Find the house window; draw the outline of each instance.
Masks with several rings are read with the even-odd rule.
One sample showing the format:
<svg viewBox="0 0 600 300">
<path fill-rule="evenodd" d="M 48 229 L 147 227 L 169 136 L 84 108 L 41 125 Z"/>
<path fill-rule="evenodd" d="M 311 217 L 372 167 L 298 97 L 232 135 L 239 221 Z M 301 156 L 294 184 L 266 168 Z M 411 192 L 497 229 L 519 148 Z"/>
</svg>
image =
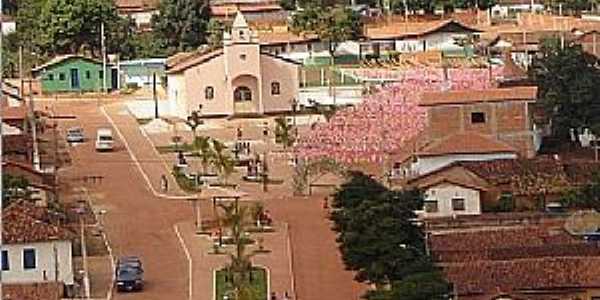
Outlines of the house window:
<svg viewBox="0 0 600 300">
<path fill-rule="evenodd" d="M 434 200 L 427 200 L 425 201 L 424 202 L 424 208 L 425 212 L 430 213 L 434 213 L 438 212 L 438 201 Z"/>
<path fill-rule="evenodd" d="M 8 257 L 8 251 L 6 250 L 2 250 L 1 253 L 1 270 L 3 271 L 7 271 L 10 269 Z"/>
<path fill-rule="evenodd" d="M 280 95 L 280 83 L 278 82 L 272 82 L 271 85 L 271 94 L 274 95 Z"/>
<path fill-rule="evenodd" d="M 240 59 L 242 60 L 246 60 L 246 54 L 240 54 Z"/>
<path fill-rule="evenodd" d="M 104 78 L 104 73 L 101 69 L 99 72 L 99 79 L 103 80 Z"/>
<path fill-rule="evenodd" d="M 234 91 L 234 101 L 238 102 L 247 101 L 252 101 L 252 94 L 251 90 L 247 87 L 243 86 L 238 86 Z"/>
<path fill-rule="evenodd" d="M 63 73 L 59 73 L 59 79 L 60 81 L 64 81 L 65 79 L 65 74 Z"/>
<path fill-rule="evenodd" d="M 47 75 L 47 80 L 52 81 L 54 80 L 54 74 L 51 73 Z"/>
<path fill-rule="evenodd" d="M 24 249 L 23 252 L 23 269 L 27 270 L 36 268 L 36 254 L 35 249 Z"/>
<path fill-rule="evenodd" d="M 465 211 L 465 199 L 461 198 L 453 198 L 452 201 L 452 209 L 455 211 Z"/>
<path fill-rule="evenodd" d="M 91 73 L 88 69 L 85 73 L 85 75 L 86 79 L 90 79 L 91 77 Z"/>
<path fill-rule="evenodd" d="M 214 98 L 214 88 L 211 86 L 209 86 L 205 88 L 205 99 L 209 100 Z"/>
<path fill-rule="evenodd" d="M 471 113 L 471 123 L 474 124 L 478 124 L 485 123 L 486 121 L 485 117 L 485 113 L 481 112 L 475 112 Z"/>
</svg>

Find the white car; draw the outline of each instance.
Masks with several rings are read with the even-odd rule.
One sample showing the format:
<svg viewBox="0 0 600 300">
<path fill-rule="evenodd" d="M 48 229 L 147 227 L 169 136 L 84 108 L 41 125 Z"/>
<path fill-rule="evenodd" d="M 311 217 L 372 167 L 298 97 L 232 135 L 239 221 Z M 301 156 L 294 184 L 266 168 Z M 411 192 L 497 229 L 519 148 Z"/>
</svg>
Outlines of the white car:
<svg viewBox="0 0 600 300">
<path fill-rule="evenodd" d="M 66 139 L 68 143 L 82 143 L 84 142 L 84 138 L 83 129 L 80 127 L 72 127 L 74 128 L 69 128 L 67 131 Z"/>
<path fill-rule="evenodd" d="M 112 130 L 107 128 L 101 128 L 97 130 L 95 147 L 97 151 L 112 151 L 113 149 L 114 140 L 113 139 Z"/>
</svg>

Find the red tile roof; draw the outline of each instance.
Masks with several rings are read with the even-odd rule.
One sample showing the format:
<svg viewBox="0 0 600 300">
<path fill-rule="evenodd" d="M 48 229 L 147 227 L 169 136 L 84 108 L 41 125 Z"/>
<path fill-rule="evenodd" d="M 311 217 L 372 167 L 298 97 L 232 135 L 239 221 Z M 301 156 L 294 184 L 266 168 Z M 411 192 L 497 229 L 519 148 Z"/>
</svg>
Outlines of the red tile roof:
<svg viewBox="0 0 600 300">
<path fill-rule="evenodd" d="M 555 290 L 559 288 L 600 288 L 600 257 L 554 257 L 548 258 L 523 259 L 504 261 L 478 261 L 461 264 L 450 264 L 444 267 L 444 271 L 449 281 L 455 283 L 459 294 L 496 294 L 500 292 L 510 293 L 528 290 Z"/>
<path fill-rule="evenodd" d="M 276 4 L 270 4 L 268 3 L 264 4 L 260 4 L 246 5 L 227 5 L 211 6 L 211 16 L 235 16 L 236 12 L 240 11 L 243 13 L 272 12 L 275 11 L 283 11 L 283 9 L 280 5 Z"/>
<path fill-rule="evenodd" d="M 185 53 L 178 57 L 177 55 L 174 57 L 169 59 L 167 63 L 167 73 L 172 74 L 181 72 L 187 69 L 200 64 L 217 57 L 223 54 L 223 48 L 217 49 L 205 49 L 197 51 L 193 53 Z"/>
<path fill-rule="evenodd" d="M 451 19 L 446 20 L 439 20 L 420 22 L 399 22 L 380 27 L 367 28 L 365 35 L 370 39 L 390 39 L 421 36 L 441 30 L 447 26 L 457 26 L 461 28 L 465 31 L 474 32 L 479 32 L 479 30 L 466 25 L 459 21 Z"/>
<path fill-rule="evenodd" d="M 144 11 L 153 10 L 157 9 L 159 4 L 159 0 L 115 0 L 115 4 L 118 10 L 125 13 L 130 12 L 139 12 Z"/>
<path fill-rule="evenodd" d="M 451 135 L 441 140 L 432 143 L 418 152 L 418 156 L 434 156 L 452 154 L 477 154 L 500 153 L 513 153 L 517 152 L 514 148 L 500 141 L 474 133 L 462 133 Z"/>
<path fill-rule="evenodd" d="M 41 212 L 24 203 L 17 202 L 2 210 L 3 218 L 3 242 L 8 244 L 42 242 L 56 240 L 68 240 L 72 235 L 65 229 L 36 218 Z"/>
<path fill-rule="evenodd" d="M 499 88 L 480 90 L 458 90 L 438 92 L 427 92 L 423 93 L 420 105 L 425 106 L 447 105 L 458 104 L 463 104 L 483 102 L 494 102 L 517 101 L 534 101 L 537 97 L 537 87 L 514 87 L 510 88 Z"/>
<path fill-rule="evenodd" d="M 309 42 L 318 40 L 318 36 L 313 34 L 298 35 L 291 32 L 260 32 L 259 35 L 259 41 L 261 45 L 291 44 Z"/>
</svg>

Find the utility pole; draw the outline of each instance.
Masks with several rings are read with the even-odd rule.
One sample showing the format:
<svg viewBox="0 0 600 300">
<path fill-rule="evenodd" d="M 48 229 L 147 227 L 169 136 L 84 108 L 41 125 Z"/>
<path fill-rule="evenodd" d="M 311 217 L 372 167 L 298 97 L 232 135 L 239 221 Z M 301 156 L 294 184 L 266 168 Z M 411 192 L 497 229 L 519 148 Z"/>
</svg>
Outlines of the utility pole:
<svg viewBox="0 0 600 300">
<path fill-rule="evenodd" d="M 106 82 L 107 70 L 106 54 L 105 39 L 105 35 L 104 22 L 102 22 L 101 25 L 101 46 L 102 50 L 101 50 L 103 58 L 103 79 L 102 77 L 103 83 L 103 93 L 107 92 Z"/>
<path fill-rule="evenodd" d="M 3 107 L 4 106 L 0 105 L 0 199 L 4 198 L 3 197 L 2 192 L 3 188 L 2 183 L 3 175 L 2 162 L 1 160 L 3 156 L 3 147 L 2 122 Z M 0 13 L 0 99 L 4 98 L 3 97 L 3 69 L 2 65 L 3 33 L 2 35 L 3 27 L 3 15 L 4 14 Z M 0 201 L 0 249 L 3 245 L 3 234 L 2 236 L 3 228 L 3 218 L 2 214 L 3 208 L 2 201 Z M 3 292 L 3 285 L 2 268 L 0 268 L 0 299 L 4 299 Z M 4 1 L 0 0 L 0 12 L 4 11 L 2 5 Z"/>
<path fill-rule="evenodd" d="M 154 72 L 153 75 L 153 98 L 155 106 L 155 119 L 158 119 L 159 117 L 158 100 L 157 96 L 156 83 L 156 72 Z"/>
<path fill-rule="evenodd" d="M 19 46 L 19 68 L 20 88 L 20 94 L 21 100 L 25 101 L 24 100 L 24 87 L 23 68 L 23 46 Z"/>
<path fill-rule="evenodd" d="M 38 142 L 37 137 L 37 128 L 35 112 L 34 99 L 32 89 L 32 80 L 28 80 L 29 90 L 29 118 L 32 135 L 33 147 L 33 165 L 35 170 L 41 171 Z"/>
</svg>

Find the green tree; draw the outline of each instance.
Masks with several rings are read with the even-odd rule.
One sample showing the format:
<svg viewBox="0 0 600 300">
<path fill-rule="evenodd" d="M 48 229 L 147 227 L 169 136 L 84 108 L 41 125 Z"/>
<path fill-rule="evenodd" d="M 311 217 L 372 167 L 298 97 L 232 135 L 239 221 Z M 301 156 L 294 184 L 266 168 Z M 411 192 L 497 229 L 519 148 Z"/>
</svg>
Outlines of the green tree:
<svg viewBox="0 0 600 300">
<path fill-rule="evenodd" d="M 107 36 L 113 36 L 112 43 L 114 45 L 120 44 L 125 41 L 118 41 L 113 38 L 118 34 L 120 34 L 113 31 L 123 30 L 122 26 L 123 22 L 117 14 L 115 6 L 113 1 L 99 0 L 45 0 L 42 5 L 40 15 L 33 18 L 39 22 L 34 39 L 43 53 L 47 53 L 51 55 L 71 53 L 78 53 L 81 51 L 89 51 L 95 56 L 100 53 L 101 44 L 100 31 L 101 24 L 105 23 Z"/>
<path fill-rule="evenodd" d="M 210 46 L 215 47 L 217 47 L 222 46 L 223 36 L 224 31 L 226 26 L 216 19 L 210 19 L 210 20 L 207 25 L 207 31 L 208 35 L 207 38 L 207 42 Z"/>
<path fill-rule="evenodd" d="M 286 118 L 280 117 L 275 119 L 276 125 L 275 130 L 276 142 L 281 143 L 284 147 L 284 149 L 293 145 L 295 137 L 293 135 L 293 131 L 294 129 L 292 125 L 288 124 Z"/>
<path fill-rule="evenodd" d="M 600 133 L 600 84 L 600 70 L 596 67 L 597 59 L 587 54 L 577 45 L 566 45 L 562 47 L 559 39 L 553 38 L 542 41 L 540 56 L 534 60 L 529 72 L 531 79 L 537 83 L 540 102 L 545 109 L 547 115 L 551 118 L 553 135 L 563 139 L 568 139 L 570 128 L 590 127 L 594 133 Z"/>
<path fill-rule="evenodd" d="M 316 6 L 312 6 L 294 14 L 291 21 L 291 27 L 294 32 L 303 34 L 308 33 L 317 34 L 320 39 L 328 43 L 328 50 L 330 54 L 332 64 L 333 64 L 336 50 L 340 43 L 350 39 L 357 39 L 362 33 L 362 23 L 359 15 L 348 8 L 342 7 L 331 7 L 323 8 Z"/>
<path fill-rule="evenodd" d="M 213 165 L 217 171 L 223 182 L 226 184 L 228 178 L 234 170 L 234 161 L 230 154 L 226 152 L 227 148 L 222 142 L 212 139 L 212 147 L 214 155 L 213 158 Z"/>
<path fill-rule="evenodd" d="M 437 272 L 425 250 L 424 232 L 412 222 L 416 217 L 414 211 L 421 208 L 423 204 L 423 197 L 421 192 L 417 190 L 395 191 L 389 190 L 374 179 L 361 173 L 352 173 L 348 181 L 343 184 L 335 194 L 333 203 L 334 211 L 331 217 L 335 224 L 333 229 L 338 232 L 338 240 L 344 262 L 347 268 L 356 272 L 355 279 L 360 282 L 368 282 L 380 287 L 390 284 L 395 284 L 403 287 L 401 291 L 392 291 L 399 293 L 409 293 L 405 286 L 409 286 L 415 275 Z M 442 277 L 436 279 L 427 284 L 446 284 Z M 404 298 L 389 298 L 393 299 L 406 299 Z"/>
<path fill-rule="evenodd" d="M 202 44 L 206 42 L 207 26 L 209 18 L 209 6 L 207 0 L 200 1 L 196 0 L 161 0 L 159 7 L 159 14 L 152 17 L 152 24 L 158 43 L 170 54 L 181 51 L 185 51 L 194 50 Z"/>
<path fill-rule="evenodd" d="M 204 175 L 208 174 L 208 168 L 213 160 L 215 153 L 211 145 L 211 138 L 206 136 L 195 137 L 195 138 L 192 144 L 192 151 L 194 156 L 198 156 L 201 160 L 202 170 Z"/>
</svg>

